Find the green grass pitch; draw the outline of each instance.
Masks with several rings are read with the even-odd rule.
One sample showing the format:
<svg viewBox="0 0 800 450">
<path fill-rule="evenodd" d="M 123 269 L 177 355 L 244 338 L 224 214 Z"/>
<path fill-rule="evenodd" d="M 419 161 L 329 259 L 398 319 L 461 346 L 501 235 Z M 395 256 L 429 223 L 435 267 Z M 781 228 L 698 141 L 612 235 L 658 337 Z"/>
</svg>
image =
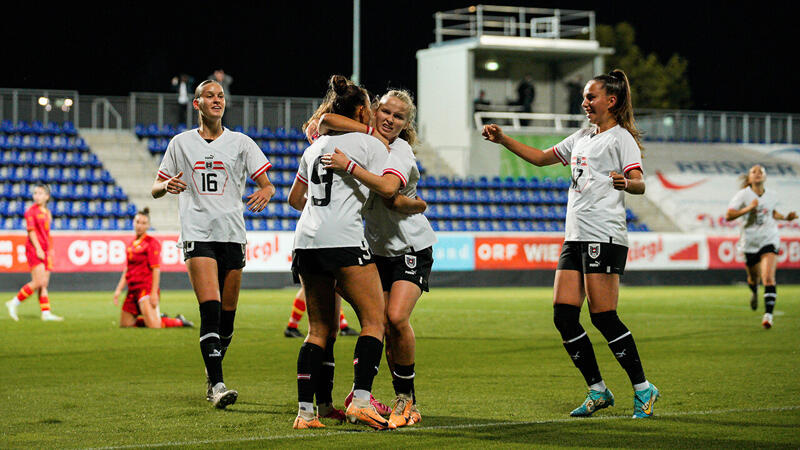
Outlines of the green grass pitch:
<svg viewBox="0 0 800 450">
<path fill-rule="evenodd" d="M 224 364 L 227 385 L 240 391 L 239 402 L 222 412 L 207 404 L 197 329 L 117 329 L 119 309 L 111 304 L 111 292 L 60 293 L 55 285 L 51 296 L 54 312 L 66 318 L 61 324 L 40 322 L 35 297 L 20 306 L 20 323 L 12 322 L 0 306 L 0 381 L 0 448 L 124 448 L 147 447 L 257 448 L 274 447 L 422 448 L 437 447 L 782 448 L 800 447 L 800 286 L 780 286 L 773 330 L 760 328 L 761 311 L 749 310 L 747 287 L 622 287 L 620 315 L 635 336 L 647 376 L 663 392 L 652 420 L 632 420 L 632 390 L 627 378 L 584 311 L 581 321 L 592 339 L 604 379 L 616 397 L 616 405 L 588 419 L 569 419 L 568 412 L 581 403 L 586 393 L 583 380 L 565 352 L 552 322 L 551 289 L 525 288 L 439 289 L 424 295 L 411 318 L 418 338 L 416 383 L 423 422 L 408 429 L 378 432 L 354 425 L 328 422 L 324 430 L 292 430 L 296 410 L 296 356 L 301 340 L 283 338 L 294 290 L 242 291 L 233 341 Z M 354 337 L 339 337 L 336 348 L 337 365 L 334 397 L 340 406 L 351 385 Z M 186 291 L 164 291 L 161 311 L 200 320 L 193 293 Z M 394 397 L 385 361 L 373 387 L 376 397 L 387 403 Z M 347 308 L 348 318 L 357 326 L 353 311 Z M 3 301 L 13 293 L 1 293 Z"/>
</svg>

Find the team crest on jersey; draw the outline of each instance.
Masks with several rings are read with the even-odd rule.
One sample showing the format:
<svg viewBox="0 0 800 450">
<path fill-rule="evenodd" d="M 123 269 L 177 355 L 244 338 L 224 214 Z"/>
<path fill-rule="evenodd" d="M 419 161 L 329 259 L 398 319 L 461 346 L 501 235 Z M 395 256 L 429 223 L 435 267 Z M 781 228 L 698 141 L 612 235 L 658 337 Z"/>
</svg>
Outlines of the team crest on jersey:
<svg viewBox="0 0 800 450">
<path fill-rule="evenodd" d="M 417 263 L 417 257 L 414 255 L 405 255 L 405 263 L 407 267 L 412 269 L 416 267 Z"/>
<path fill-rule="evenodd" d="M 591 258 L 596 259 L 599 257 L 600 253 L 600 244 L 598 243 L 591 243 L 589 244 L 588 245 L 588 254 Z"/>
<path fill-rule="evenodd" d="M 212 169 L 214 164 L 213 163 L 213 155 L 210 155 L 205 157 L 205 168 L 208 169 Z"/>
</svg>

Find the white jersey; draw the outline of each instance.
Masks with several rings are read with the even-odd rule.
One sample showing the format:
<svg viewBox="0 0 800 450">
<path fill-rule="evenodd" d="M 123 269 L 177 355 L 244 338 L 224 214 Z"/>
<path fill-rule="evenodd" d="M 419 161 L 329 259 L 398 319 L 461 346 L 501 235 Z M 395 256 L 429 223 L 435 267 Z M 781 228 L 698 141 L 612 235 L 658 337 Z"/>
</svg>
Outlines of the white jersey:
<svg viewBox="0 0 800 450">
<path fill-rule="evenodd" d="M 179 242 L 190 241 L 247 243 L 243 214 L 244 206 L 242 198 L 245 191 L 246 177 L 256 178 L 267 171 L 271 165 L 256 143 L 246 135 L 225 129 L 219 137 L 210 143 L 201 137 L 197 128 L 175 135 L 170 142 L 158 171 L 158 177 L 163 180 L 184 172 L 181 180 L 187 184 L 187 190 L 178 195 L 179 213 L 181 228 Z"/>
<path fill-rule="evenodd" d="M 377 139 L 362 133 L 349 133 L 336 136 L 321 136 L 316 142 L 306 149 L 301 159 L 296 179 L 308 186 L 307 201 L 296 226 L 294 244 L 295 249 L 333 248 L 340 247 L 366 247 L 361 210 L 369 195 L 369 189 L 344 171 L 326 170 L 321 160 L 321 156 L 338 148 L 359 166 L 373 173 L 381 173 L 385 170 L 395 170 L 398 165 L 390 154 L 388 158 L 385 146 Z"/>
<path fill-rule="evenodd" d="M 624 191 L 614 189 L 612 180 L 609 175 L 612 171 L 623 174 L 635 169 L 643 170 L 641 162 L 641 152 L 632 135 L 625 129 L 618 125 L 604 132 L 595 135 L 593 128 L 582 129 L 572 134 L 554 147 L 554 153 L 564 165 L 571 164 L 571 186 L 569 190 L 565 229 L 565 241 L 582 241 L 605 242 L 628 246 Z"/>
<path fill-rule="evenodd" d="M 777 223 L 772 215 L 778 203 L 776 196 L 770 191 L 765 191 L 760 197 L 748 186 L 735 194 L 729 204 L 729 209 L 739 210 L 749 205 L 753 200 L 758 199 L 758 208 L 742 217 L 743 221 L 738 245 L 740 250 L 745 253 L 756 253 L 763 247 L 771 244 L 775 246 L 775 249 L 779 249 L 780 241 Z"/>
<path fill-rule="evenodd" d="M 380 196 L 372 192 L 368 201 L 363 210 L 366 226 L 365 235 L 371 251 L 379 256 L 398 256 L 427 248 L 435 244 L 437 240 L 434 232 L 426 217 L 422 214 L 406 214 L 393 211 L 387 207 Z M 390 154 L 394 155 L 399 166 L 395 169 L 389 168 L 385 169 L 382 174 L 390 173 L 399 177 L 403 185 L 400 190 L 400 194 L 412 198 L 416 197 L 416 187 L 420 178 L 419 170 L 416 164 L 416 159 L 410 146 L 406 141 L 397 137 L 390 147 Z"/>
</svg>

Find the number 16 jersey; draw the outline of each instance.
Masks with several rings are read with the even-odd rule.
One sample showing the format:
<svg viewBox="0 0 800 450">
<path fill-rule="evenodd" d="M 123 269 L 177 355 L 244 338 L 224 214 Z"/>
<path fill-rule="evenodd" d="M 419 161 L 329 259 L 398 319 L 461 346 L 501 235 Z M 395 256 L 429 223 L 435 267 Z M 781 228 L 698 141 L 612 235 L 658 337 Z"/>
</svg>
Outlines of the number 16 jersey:
<svg viewBox="0 0 800 450">
<path fill-rule="evenodd" d="M 246 243 L 246 233 L 243 216 L 244 205 L 242 200 L 248 176 L 254 180 L 272 166 L 255 142 L 244 134 L 224 129 L 222 134 L 212 142 L 208 142 L 200 136 L 198 129 L 192 129 L 177 135 L 171 140 L 158 171 L 158 179 L 165 180 L 183 172 L 181 179 L 187 186 L 186 190 L 178 195 L 179 213 L 181 228 L 180 242 L 190 241 Z"/>
<path fill-rule="evenodd" d="M 361 133 L 349 133 L 336 136 L 323 136 L 305 150 L 300 162 L 296 180 L 308 186 L 307 201 L 296 227 L 294 245 L 294 249 L 306 249 L 366 246 L 361 210 L 369 195 L 369 189 L 346 172 L 325 169 L 321 159 L 322 154 L 333 153 L 336 147 L 362 168 L 376 174 L 381 174 L 388 170 L 398 171 L 401 166 L 378 139 Z"/>
</svg>

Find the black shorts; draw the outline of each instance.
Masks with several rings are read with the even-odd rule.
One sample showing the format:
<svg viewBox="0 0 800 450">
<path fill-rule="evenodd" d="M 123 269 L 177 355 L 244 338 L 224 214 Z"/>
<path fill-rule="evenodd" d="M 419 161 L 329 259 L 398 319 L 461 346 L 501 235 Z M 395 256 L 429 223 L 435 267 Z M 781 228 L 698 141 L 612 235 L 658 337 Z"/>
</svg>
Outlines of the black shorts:
<svg viewBox="0 0 800 450">
<path fill-rule="evenodd" d="M 375 261 L 380 275 L 383 291 L 389 292 L 394 281 L 403 280 L 414 283 L 424 291 L 429 291 L 428 280 L 430 275 L 433 262 L 432 246 L 422 250 L 394 257 L 386 257 L 375 255 Z"/>
<path fill-rule="evenodd" d="M 246 244 L 230 242 L 214 242 L 192 241 L 186 241 L 182 243 L 184 255 L 184 261 L 194 257 L 208 257 L 216 260 L 220 271 L 235 270 L 241 269 L 245 267 L 246 259 Z"/>
<path fill-rule="evenodd" d="M 773 253 L 778 254 L 779 252 L 772 243 L 761 248 L 755 253 L 745 253 L 746 265 L 750 267 L 754 266 L 760 263 L 761 256 L 767 253 Z"/>
<path fill-rule="evenodd" d="M 373 257 L 369 249 L 365 244 L 364 248 L 358 247 L 344 247 L 312 249 L 296 249 L 293 251 L 292 264 L 292 270 L 293 278 L 295 283 L 300 283 L 299 274 L 320 274 L 334 276 L 337 269 L 350 266 L 363 266 L 374 263 Z"/>
<path fill-rule="evenodd" d="M 573 241 L 568 241 L 563 244 L 562 250 L 556 270 L 577 270 L 584 274 L 593 273 L 623 274 L 626 264 L 628 248 L 624 246 L 612 243 Z"/>
</svg>

